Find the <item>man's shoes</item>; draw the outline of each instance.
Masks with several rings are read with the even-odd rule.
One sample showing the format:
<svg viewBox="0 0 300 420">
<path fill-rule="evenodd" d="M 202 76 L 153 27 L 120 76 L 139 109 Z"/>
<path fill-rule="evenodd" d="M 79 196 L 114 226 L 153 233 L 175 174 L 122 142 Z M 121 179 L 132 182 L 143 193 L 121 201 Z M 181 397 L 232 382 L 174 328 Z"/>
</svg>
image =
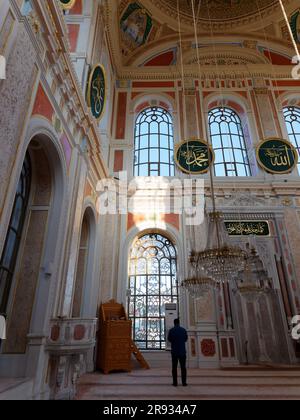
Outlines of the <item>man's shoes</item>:
<svg viewBox="0 0 300 420">
<path fill-rule="evenodd" d="M 174 387 L 178 387 L 178 384 L 174 383 L 173 384 Z"/>
<path fill-rule="evenodd" d="M 182 387 L 187 387 L 189 385 L 186 383 L 182 385 L 184 386 Z"/>
</svg>

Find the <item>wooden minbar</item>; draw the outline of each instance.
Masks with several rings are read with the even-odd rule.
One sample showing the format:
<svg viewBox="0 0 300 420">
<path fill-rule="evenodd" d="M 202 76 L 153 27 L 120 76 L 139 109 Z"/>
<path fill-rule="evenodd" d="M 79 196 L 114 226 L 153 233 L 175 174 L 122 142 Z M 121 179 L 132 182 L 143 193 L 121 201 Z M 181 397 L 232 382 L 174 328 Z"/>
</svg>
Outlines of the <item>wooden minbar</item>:
<svg viewBox="0 0 300 420">
<path fill-rule="evenodd" d="M 117 302 L 113 300 L 101 305 L 99 320 L 99 338 L 97 364 L 97 369 L 102 371 L 106 374 L 113 371 L 131 371 L 132 337 L 132 323 L 127 316 L 123 305 L 117 303 Z"/>
</svg>

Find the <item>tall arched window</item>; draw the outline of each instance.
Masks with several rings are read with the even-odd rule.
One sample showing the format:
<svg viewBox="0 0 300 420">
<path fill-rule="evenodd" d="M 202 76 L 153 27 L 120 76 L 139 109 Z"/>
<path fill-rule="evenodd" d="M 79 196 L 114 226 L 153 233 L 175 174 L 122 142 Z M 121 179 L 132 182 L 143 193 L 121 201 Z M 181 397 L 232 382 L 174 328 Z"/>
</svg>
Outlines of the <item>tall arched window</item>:
<svg viewBox="0 0 300 420">
<path fill-rule="evenodd" d="M 237 113 L 233 110 L 228 108 L 216 108 L 209 112 L 209 125 L 213 148 L 216 156 L 215 163 L 215 172 L 216 176 L 251 176 L 251 169 L 249 161 L 247 148 L 241 120 Z"/>
<path fill-rule="evenodd" d="M 89 220 L 87 214 L 85 214 L 83 219 L 81 231 L 80 245 L 79 250 L 77 264 L 77 270 L 74 295 L 72 316 L 75 318 L 80 318 L 82 312 L 82 308 L 84 288 L 86 280 L 87 275 L 88 265 L 90 238 L 90 225 Z"/>
<path fill-rule="evenodd" d="M 128 313 L 133 322 L 133 339 L 141 349 L 161 350 L 166 348 L 165 311 L 165 304 L 178 302 L 177 259 L 177 254 L 176 249 L 169 239 L 159 234 L 147 234 L 136 241 L 131 250 L 129 264 L 129 285 L 130 293 Z"/>
<path fill-rule="evenodd" d="M 27 154 L 24 162 L 20 179 L 18 185 L 13 210 L 0 263 L 0 313 L 6 314 L 10 291 L 18 254 L 28 204 L 30 191 L 31 179 L 31 164 L 29 155 Z"/>
<path fill-rule="evenodd" d="M 158 107 L 151 107 L 141 112 L 137 118 L 135 129 L 135 142 L 134 173 L 135 176 L 165 176 L 167 177 L 175 175 L 174 152 L 174 144 L 173 121 L 171 116 L 165 109 Z"/>
<path fill-rule="evenodd" d="M 291 143 L 295 146 L 298 151 L 300 157 L 300 108 L 298 107 L 286 107 L 283 111 L 289 137 Z M 300 161 L 299 159 L 298 168 L 299 174 L 300 172 Z"/>
</svg>

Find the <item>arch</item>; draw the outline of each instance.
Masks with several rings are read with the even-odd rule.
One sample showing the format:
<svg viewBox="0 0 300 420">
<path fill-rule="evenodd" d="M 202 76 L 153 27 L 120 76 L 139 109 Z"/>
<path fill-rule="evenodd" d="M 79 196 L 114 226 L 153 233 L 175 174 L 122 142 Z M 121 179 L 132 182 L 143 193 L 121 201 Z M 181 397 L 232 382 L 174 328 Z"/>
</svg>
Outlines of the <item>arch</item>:
<svg viewBox="0 0 300 420">
<path fill-rule="evenodd" d="M 179 278 L 183 278 L 187 272 L 187 260 L 185 256 L 185 251 L 187 247 L 185 240 L 177 229 L 171 225 L 157 220 L 155 223 L 151 222 L 144 222 L 138 225 L 133 226 L 127 233 L 127 235 L 124 240 L 120 245 L 121 252 L 120 257 L 120 263 L 118 275 L 119 278 L 117 294 L 117 299 L 121 302 L 126 302 L 127 291 L 128 287 L 128 257 L 132 244 L 137 237 L 141 235 L 156 232 L 168 237 L 176 247 L 177 249 L 178 266 L 177 266 Z M 186 316 L 184 309 L 185 302 L 182 295 L 180 303 L 182 316 Z"/>
<path fill-rule="evenodd" d="M 66 185 L 66 167 L 60 143 L 53 133 L 53 129 L 45 119 L 35 118 L 29 122 L 26 138 L 22 146 L 19 150 L 9 190 L 8 209 L 5 213 L 10 214 L 11 203 L 14 199 L 18 181 L 25 157 L 29 153 L 32 165 L 32 182 L 27 214 L 15 269 L 15 273 L 7 308 L 8 322 L 7 321 L 8 339 L 3 347 L 3 352 L 8 356 L 0 355 L 0 373 L 10 377 L 12 360 L 9 355 L 18 353 L 20 358 L 31 349 L 27 336 L 29 332 L 33 334 L 45 331 L 49 324 L 49 320 L 53 315 L 56 301 L 55 290 L 57 290 L 60 266 L 59 262 L 62 254 L 64 229 L 64 223 L 61 217 L 66 206 L 64 196 Z M 34 370 L 33 363 L 29 366 L 21 362 L 18 366 L 18 373 L 14 372 L 20 376 L 24 375 L 27 367 L 27 374 Z M 38 357 L 37 346 L 33 354 Z M 53 281 L 48 280 L 53 276 Z"/>
<path fill-rule="evenodd" d="M 248 48 L 244 48 L 240 45 L 236 46 L 232 45 L 217 45 L 206 45 L 201 48 L 198 55 L 194 50 L 185 53 L 183 59 L 185 64 L 189 65 L 198 64 L 198 57 L 200 60 L 200 64 L 205 66 L 208 65 L 220 65 L 218 66 L 227 65 L 236 65 L 261 64 L 268 64 L 269 60 L 264 55 L 257 51 L 253 49 Z"/>
<path fill-rule="evenodd" d="M 78 250 L 76 275 L 73 300 L 72 315 L 73 318 L 79 318 L 87 316 L 89 312 L 91 299 L 93 291 L 94 266 L 96 231 L 96 221 L 94 209 L 88 206 L 84 210 L 81 225 L 80 241 Z"/>
<path fill-rule="evenodd" d="M 174 176 L 175 172 L 174 155 L 174 125 L 172 115 L 161 106 L 151 106 L 141 111 L 137 116 L 135 123 L 134 170 L 134 176 Z"/>
<path fill-rule="evenodd" d="M 252 176 L 247 146 L 241 119 L 238 113 L 234 110 L 228 107 L 217 107 L 209 110 L 209 127 L 211 140 L 215 155 L 215 172 L 216 176 Z"/>
<path fill-rule="evenodd" d="M 147 94 L 143 93 L 134 95 L 132 98 L 130 111 L 137 117 L 139 113 L 148 107 L 155 106 L 160 106 L 171 114 L 175 114 L 177 111 L 177 106 L 175 98 L 166 92 L 161 92 L 156 94 Z"/>
<path fill-rule="evenodd" d="M 50 291 L 57 287 L 58 269 L 58 259 L 61 254 L 61 215 L 64 202 L 65 180 L 64 173 L 66 169 L 63 164 L 62 152 L 57 145 L 57 140 L 53 138 L 51 131 L 47 130 L 46 121 L 36 120 L 34 124 L 29 124 L 28 135 L 20 154 L 18 161 L 23 163 L 26 155 L 30 156 L 32 167 L 31 191 L 26 218 L 15 268 L 15 273 L 12 284 L 10 296 L 7 307 L 8 323 L 7 322 L 8 338 L 3 349 L 6 354 L 25 354 L 28 349 L 27 335 L 29 331 L 33 333 L 43 331 L 53 313 L 54 294 Z M 9 369 L 10 364 L 6 360 L 5 369 Z M 14 171 L 19 174 L 19 164 Z M 36 129 L 42 123 L 44 128 Z M 49 277 L 53 277 L 54 281 L 49 282 Z M 1 372 L 3 366 L 0 362 Z M 15 197 L 15 191 L 11 195 Z M 14 191 L 18 190 L 15 185 Z"/>
<path fill-rule="evenodd" d="M 130 291 L 128 302 L 128 313 L 133 322 L 133 338 L 140 348 L 150 350 L 162 350 L 166 348 L 165 313 L 164 307 L 166 303 L 178 303 L 179 297 L 179 293 L 177 267 L 177 251 L 175 246 L 167 236 L 155 231 L 138 236 L 132 244 L 129 256 L 129 283 L 128 287 Z"/>
<path fill-rule="evenodd" d="M 222 93 L 222 99 L 219 92 L 213 92 L 206 96 L 204 100 L 204 105 L 205 109 L 209 111 L 217 107 L 226 107 L 231 108 L 241 116 L 250 112 L 251 112 L 251 105 L 247 98 L 241 94 L 236 92 L 228 93 L 226 92 Z"/>
<path fill-rule="evenodd" d="M 264 34 L 254 34 L 249 33 L 243 35 L 243 43 L 239 35 L 225 35 L 216 33 L 214 36 L 214 42 L 212 42 L 211 36 L 203 34 L 199 40 L 201 46 L 200 51 L 200 55 L 204 59 L 203 64 L 205 63 L 205 58 L 210 57 L 213 61 L 217 55 L 218 58 L 240 59 L 240 66 L 244 63 L 251 64 L 270 64 L 270 59 L 278 57 L 284 61 L 280 64 L 286 64 L 286 60 L 291 59 L 294 55 L 293 49 L 279 42 L 273 38 L 266 41 Z M 169 34 L 163 37 L 159 37 L 155 40 L 147 43 L 131 53 L 129 57 L 126 57 L 125 64 L 127 66 L 141 67 L 150 59 L 171 50 L 177 51 L 178 56 L 178 22 L 176 17 L 176 25 L 174 34 Z M 195 42 L 195 36 L 190 34 L 190 26 L 187 32 L 182 34 L 182 38 L 183 42 L 194 46 Z M 188 52 L 184 51 L 184 62 L 187 66 L 189 62 L 193 62 L 193 55 L 196 60 L 196 54 L 192 52 Z M 214 54 L 210 54 L 211 50 L 215 50 Z"/>
<path fill-rule="evenodd" d="M 277 101 L 278 107 L 281 113 L 282 110 L 282 107 L 296 107 L 300 108 L 300 102 L 299 93 L 293 93 L 289 92 L 282 95 L 280 95 Z"/>
</svg>

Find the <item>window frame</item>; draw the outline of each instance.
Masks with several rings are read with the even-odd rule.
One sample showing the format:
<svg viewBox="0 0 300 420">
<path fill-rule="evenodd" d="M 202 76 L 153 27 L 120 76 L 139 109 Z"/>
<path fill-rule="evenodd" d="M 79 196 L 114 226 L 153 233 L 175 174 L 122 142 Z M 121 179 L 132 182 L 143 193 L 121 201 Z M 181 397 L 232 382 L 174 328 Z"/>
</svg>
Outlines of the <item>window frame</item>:
<svg viewBox="0 0 300 420">
<path fill-rule="evenodd" d="M 166 335 L 165 314 L 163 306 L 163 302 L 168 303 L 179 303 L 178 264 L 178 255 L 176 247 L 170 239 L 161 233 L 149 233 L 141 236 L 135 241 L 130 251 L 129 258 L 129 266 L 128 287 L 131 292 L 128 301 L 128 314 L 133 323 L 133 339 L 141 349 L 154 351 L 157 350 L 165 350 L 167 338 Z M 149 340 L 149 322 L 155 320 L 159 326 L 156 340 Z M 145 338 L 141 339 L 138 335 L 137 327 L 145 324 Z M 154 314 L 149 308 L 153 302 L 158 300 L 159 313 Z M 144 302 L 144 312 L 140 314 L 138 306 L 139 299 Z M 157 266 L 152 266 L 150 271 L 158 271 L 155 273 L 149 271 L 149 260 L 153 261 L 157 260 Z M 159 251 L 156 256 L 150 256 L 147 260 L 148 251 L 155 250 L 153 255 Z M 139 261 L 146 262 L 145 269 L 140 270 Z M 151 291 L 151 284 L 153 288 L 153 278 L 158 279 L 158 284 Z M 163 293 L 169 288 L 169 293 Z M 167 267 L 163 265 L 168 261 Z M 158 255 L 163 255 L 159 260 Z"/>
<path fill-rule="evenodd" d="M 291 142 L 298 152 L 298 156 L 299 156 L 297 168 L 298 168 L 298 172 L 300 175 L 300 130 L 296 134 L 293 122 L 287 120 L 289 117 L 293 116 L 297 117 L 298 113 L 298 117 L 294 122 L 298 122 L 300 128 L 300 107 L 298 106 L 287 106 L 283 108 L 283 114 L 289 141 Z"/>
<path fill-rule="evenodd" d="M 5 282 L 2 293 L 2 298 L 0 294 L 0 313 L 7 315 L 6 314 L 11 289 L 17 263 L 20 246 L 27 214 L 31 188 L 32 176 L 32 168 L 31 161 L 28 151 L 27 153 L 22 168 L 21 174 L 18 183 L 13 207 L 9 224 L 7 231 L 5 242 L 0 261 L 0 288 L 1 286 L 1 280 Z M 8 251 L 11 250 L 9 261 L 5 261 Z M 14 234 L 15 238 L 11 247 L 10 239 Z M 17 206 L 20 200 L 23 202 L 20 210 Z M 16 216 L 18 216 L 18 221 L 16 224 Z"/>
<path fill-rule="evenodd" d="M 252 177 L 252 171 L 246 139 L 242 124 L 242 121 L 238 113 L 233 109 L 227 106 L 223 107 L 219 106 L 210 110 L 208 114 L 208 125 L 211 142 L 215 155 L 214 174 L 218 177 Z M 214 124 L 218 124 L 218 128 L 215 132 L 212 128 Z M 228 131 L 227 129 L 225 133 L 223 124 L 227 124 Z M 237 128 L 233 131 L 232 123 Z M 217 142 L 219 142 L 219 147 L 215 147 Z M 217 170 L 221 167 L 220 172 Z M 220 154 L 222 157 L 220 160 Z M 217 172 L 222 173 L 222 175 Z"/>
<path fill-rule="evenodd" d="M 160 106 L 153 106 L 146 108 L 139 113 L 135 121 L 134 134 L 134 154 L 133 173 L 135 177 L 144 176 L 156 176 L 175 177 L 175 169 L 174 152 L 175 148 L 174 131 L 174 123 L 172 115 L 164 108 Z M 152 123 L 157 123 L 158 127 L 157 131 L 153 131 Z M 161 124 L 166 124 L 167 130 L 162 132 L 161 128 Z"/>
</svg>

